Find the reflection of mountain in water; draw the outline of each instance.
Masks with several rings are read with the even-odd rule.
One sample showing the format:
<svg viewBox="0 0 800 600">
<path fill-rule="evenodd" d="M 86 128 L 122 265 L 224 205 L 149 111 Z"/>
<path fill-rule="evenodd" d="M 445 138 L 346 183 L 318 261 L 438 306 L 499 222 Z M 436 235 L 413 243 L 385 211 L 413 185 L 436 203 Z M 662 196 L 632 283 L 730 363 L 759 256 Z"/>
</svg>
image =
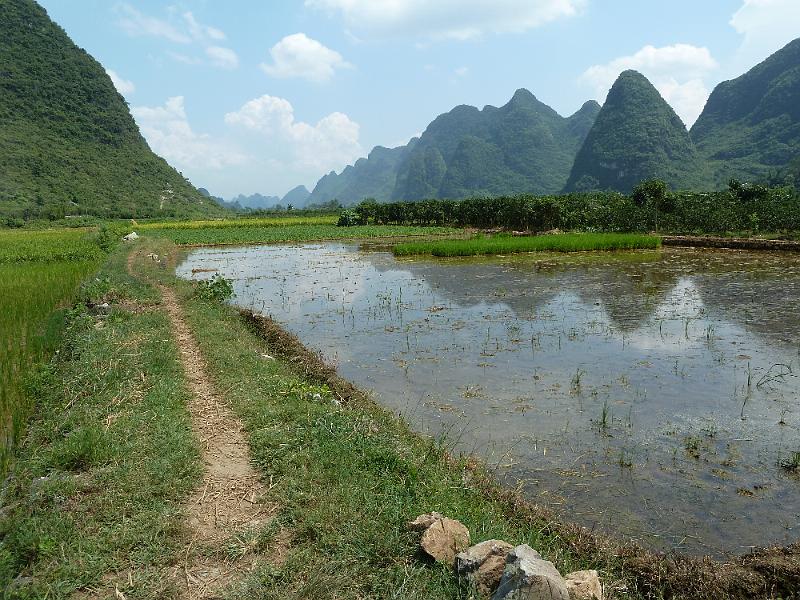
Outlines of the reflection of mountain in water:
<svg viewBox="0 0 800 600">
<path fill-rule="evenodd" d="M 366 254 L 367 259 L 379 271 L 402 269 L 425 281 L 440 294 L 462 306 L 469 307 L 484 303 L 503 302 L 520 318 L 530 318 L 561 292 L 571 292 L 588 305 L 601 303 L 611 323 L 621 331 L 634 331 L 653 317 L 659 306 L 665 303 L 682 278 L 691 278 L 708 313 L 775 341 L 788 341 L 786 332 L 800 330 L 800 257 L 785 254 L 712 250 L 666 249 L 661 252 L 621 255 L 542 258 L 529 256 L 499 259 L 449 260 L 443 261 L 431 259 L 397 261 L 385 255 Z"/>
<path fill-rule="evenodd" d="M 625 331 L 634 330 L 650 317 L 676 284 L 677 276 L 646 267 L 653 264 L 652 256 L 641 255 L 631 260 L 607 263 L 566 261 L 560 260 L 532 260 L 528 257 L 501 262 L 483 259 L 475 261 L 448 261 L 447 268 L 442 268 L 442 262 L 431 260 L 394 262 L 373 254 L 370 263 L 380 271 L 401 268 L 424 280 L 439 293 L 460 306 L 471 307 L 482 303 L 499 302 L 507 304 L 519 318 L 531 318 L 557 295 L 567 292 L 576 295 L 587 305 L 601 303 L 614 327 Z"/>
</svg>

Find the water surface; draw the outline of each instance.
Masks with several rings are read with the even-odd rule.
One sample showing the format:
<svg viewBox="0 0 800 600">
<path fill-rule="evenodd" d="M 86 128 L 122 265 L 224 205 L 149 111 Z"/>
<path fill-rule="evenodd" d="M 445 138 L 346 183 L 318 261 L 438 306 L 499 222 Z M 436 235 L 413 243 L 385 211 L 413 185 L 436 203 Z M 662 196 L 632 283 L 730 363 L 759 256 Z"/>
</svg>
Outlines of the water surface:
<svg viewBox="0 0 800 600">
<path fill-rule="evenodd" d="M 508 485 L 522 485 L 530 499 L 563 512 L 569 519 L 659 548 L 722 555 L 773 543 L 784 544 L 800 539 L 800 478 L 780 466 L 800 445 L 800 407 L 798 403 L 800 359 L 800 257 L 793 254 L 713 250 L 669 249 L 642 252 L 563 255 L 538 254 L 474 259 L 395 259 L 391 254 L 351 244 L 329 243 L 197 250 L 177 269 L 180 277 L 207 278 L 215 271 L 234 281 L 235 303 L 273 316 L 338 367 L 342 376 L 373 392 L 380 403 L 401 414 L 420 432 L 445 436 L 458 450 L 482 454 Z"/>
</svg>

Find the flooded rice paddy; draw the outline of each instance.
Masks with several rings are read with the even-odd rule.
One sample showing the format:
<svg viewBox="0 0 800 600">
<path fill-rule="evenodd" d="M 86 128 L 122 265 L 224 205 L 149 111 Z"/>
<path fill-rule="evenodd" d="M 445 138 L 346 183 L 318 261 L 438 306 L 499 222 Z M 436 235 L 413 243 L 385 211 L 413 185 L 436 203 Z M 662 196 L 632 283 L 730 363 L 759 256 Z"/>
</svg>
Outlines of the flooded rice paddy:
<svg viewBox="0 0 800 600">
<path fill-rule="evenodd" d="M 800 450 L 800 255 L 716 250 L 668 249 L 641 252 L 562 255 L 529 255 L 475 259 L 395 259 L 389 252 L 354 244 L 330 243 L 196 250 L 177 270 L 183 278 L 205 278 L 217 272 L 234 281 L 236 304 L 271 315 L 337 366 L 342 376 L 374 392 L 378 402 L 403 415 L 416 430 L 446 438 L 457 450 L 481 454 L 507 485 L 520 485 L 529 498 L 582 524 L 660 549 L 718 555 L 747 552 L 751 547 L 800 540 L 800 478 L 792 466 L 792 454 Z"/>
</svg>

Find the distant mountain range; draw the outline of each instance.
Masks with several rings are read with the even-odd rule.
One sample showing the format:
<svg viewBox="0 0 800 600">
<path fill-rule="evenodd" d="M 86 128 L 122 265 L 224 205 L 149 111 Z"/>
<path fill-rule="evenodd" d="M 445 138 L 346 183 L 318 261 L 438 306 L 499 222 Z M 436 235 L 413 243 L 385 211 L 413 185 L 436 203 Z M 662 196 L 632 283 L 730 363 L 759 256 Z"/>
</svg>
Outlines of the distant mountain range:
<svg viewBox="0 0 800 600">
<path fill-rule="evenodd" d="M 482 110 L 464 104 L 434 119 L 419 138 L 414 138 L 406 145 L 390 149 L 379 146 L 340 173 L 331 172 L 321 178 L 311 193 L 310 202 L 325 202 L 336 199 L 347 206 L 367 198 L 388 201 L 526 193 L 539 194 L 612 189 L 625 192 L 644 179 L 662 178 L 674 189 L 715 189 L 725 186 L 731 177 L 747 181 L 800 180 L 800 43 L 797 39 L 737 79 L 718 84 L 690 132 L 650 82 L 637 71 L 623 72 L 611 88 L 603 108 L 591 100 L 572 116 L 564 118 L 525 89 L 519 89 L 504 107 L 487 106 Z"/>
<path fill-rule="evenodd" d="M 67 215 L 95 215 L 111 217 L 131 217 L 200 216 L 225 212 L 214 202 L 202 196 L 183 176 L 150 150 L 128 110 L 126 103 L 101 65 L 71 41 L 64 30 L 50 20 L 45 10 L 32 0 L 1 0 L 0 5 L 0 217 L 57 218 Z"/>
<path fill-rule="evenodd" d="M 212 199 L 222 206 L 237 211 L 250 211 L 270 209 L 278 207 L 285 208 L 289 206 L 293 208 L 303 208 L 307 206 L 310 193 L 303 184 L 294 188 L 281 198 L 278 196 L 265 196 L 259 193 L 252 194 L 248 196 L 241 194 L 229 200 L 218 197 L 212 196 L 208 190 L 204 188 L 199 188 L 198 191 L 204 196 Z"/>
</svg>

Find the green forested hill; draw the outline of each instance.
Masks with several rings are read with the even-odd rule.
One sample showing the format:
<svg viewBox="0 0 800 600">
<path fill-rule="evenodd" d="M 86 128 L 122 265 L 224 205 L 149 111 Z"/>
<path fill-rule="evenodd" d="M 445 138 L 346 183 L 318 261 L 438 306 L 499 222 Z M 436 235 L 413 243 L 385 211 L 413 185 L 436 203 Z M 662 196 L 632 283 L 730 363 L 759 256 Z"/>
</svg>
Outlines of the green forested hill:
<svg viewBox="0 0 800 600">
<path fill-rule="evenodd" d="M 712 187 L 706 164 L 699 156 L 682 121 L 647 79 L 638 72 L 629 70 L 622 73 L 612 87 L 605 102 L 576 158 L 566 187 L 566 191 L 581 191 L 610 189 L 627 192 L 644 179 L 661 178 L 674 188 L 700 190 Z"/>
<path fill-rule="evenodd" d="M 724 185 L 731 176 L 745 181 L 762 180 L 777 171 L 781 171 L 800 154 L 800 38 L 792 42 L 740 77 L 720 84 L 713 91 L 701 115 L 690 131 L 700 153 L 710 161 L 717 182 Z"/>
<path fill-rule="evenodd" d="M 488 106 L 482 110 L 469 106 L 460 106 L 434 120 L 423 133 L 415 148 L 399 166 L 393 199 L 414 200 L 430 197 L 461 197 L 474 194 L 553 193 L 561 190 L 566 181 L 576 153 L 600 109 L 596 102 L 588 102 L 573 116 L 565 119 L 525 89 L 519 89 L 507 104 L 499 108 Z"/>
<path fill-rule="evenodd" d="M 559 191 L 565 183 L 575 156 L 601 108 L 595 101 L 589 101 L 571 117 L 565 119 L 525 89 L 519 89 L 507 105 L 500 107 L 487 106 L 482 110 L 466 105 L 460 105 L 431 122 L 421 137 L 412 139 L 408 145 L 390 149 L 376 146 L 367 158 L 360 159 L 340 173 L 332 172 L 319 179 L 309 202 L 320 203 L 336 199 L 347 205 L 369 198 L 386 201 L 394 199 L 411 200 L 439 197 L 457 198 L 479 194 L 550 193 Z"/>
<path fill-rule="evenodd" d="M 412 148 L 417 139 L 413 139 L 408 145 L 390 149 L 380 146 L 373 148 L 368 157 L 357 160 L 354 165 L 347 166 L 340 174 L 332 172 L 324 176 L 319 180 L 307 201 L 307 204 L 323 204 L 335 199 L 344 204 L 352 204 L 367 198 L 374 198 L 385 201 L 389 199 L 395 186 L 397 167 L 403 155 Z"/>
<path fill-rule="evenodd" d="M 223 211 L 216 203 L 204 197 L 176 171 L 152 152 L 140 134 L 123 97 L 118 93 L 101 65 L 73 43 L 62 29 L 50 20 L 46 12 L 32 0 L 0 0 L 0 217 L 57 217 L 68 215 L 92 215 L 130 217 L 188 215 L 204 215 Z"/>
</svg>

